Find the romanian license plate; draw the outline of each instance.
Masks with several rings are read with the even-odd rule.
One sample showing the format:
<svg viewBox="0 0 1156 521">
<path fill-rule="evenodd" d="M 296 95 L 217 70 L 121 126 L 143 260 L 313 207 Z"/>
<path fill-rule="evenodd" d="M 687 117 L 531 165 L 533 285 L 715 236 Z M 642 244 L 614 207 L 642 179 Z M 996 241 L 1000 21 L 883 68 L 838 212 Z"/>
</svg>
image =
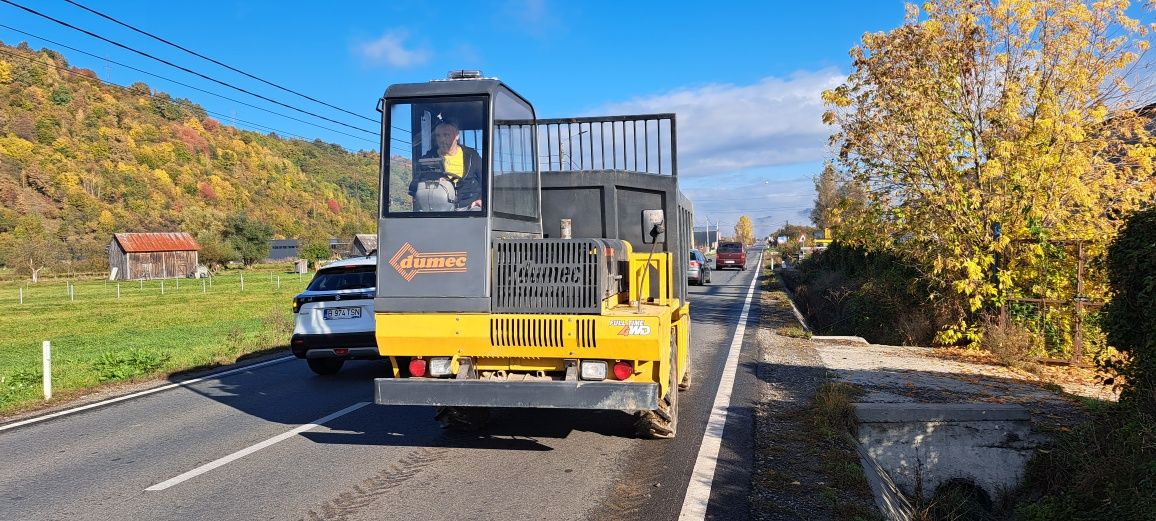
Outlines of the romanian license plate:
<svg viewBox="0 0 1156 521">
<path fill-rule="evenodd" d="M 325 320 L 354 319 L 361 318 L 362 314 L 362 309 L 359 307 L 337 307 L 335 308 L 325 308 L 323 316 Z"/>
<path fill-rule="evenodd" d="M 732 264 L 736 261 L 730 260 L 725 260 L 724 263 L 727 264 Z"/>
</svg>

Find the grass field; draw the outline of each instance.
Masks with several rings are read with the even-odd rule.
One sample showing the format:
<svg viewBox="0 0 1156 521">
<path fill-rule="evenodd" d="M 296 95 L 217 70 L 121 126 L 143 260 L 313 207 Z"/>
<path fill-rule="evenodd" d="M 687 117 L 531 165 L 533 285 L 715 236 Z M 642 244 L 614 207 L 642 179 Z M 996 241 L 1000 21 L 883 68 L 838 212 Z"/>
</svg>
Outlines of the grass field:
<svg viewBox="0 0 1156 521">
<path fill-rule="evenodd" d="M 28 280 L 0 282 L 0 414 L 16 412 L 42 402 L 42 341 L 51 341 L 54 399 L 63 399 L 102 385 L 161 376 L 198 367 L 231 363 L 244 354 L 287 345 L 293 326 L 291 299 L 306 286 L 311 276 L 287 273 L 287 265 L 269 265 L 261 270 L 227 271 L 208 279 L 192 279 L 119 282 L 92 280 L 74 282 L 61 279 L 31 284 Z"/>
</svg>

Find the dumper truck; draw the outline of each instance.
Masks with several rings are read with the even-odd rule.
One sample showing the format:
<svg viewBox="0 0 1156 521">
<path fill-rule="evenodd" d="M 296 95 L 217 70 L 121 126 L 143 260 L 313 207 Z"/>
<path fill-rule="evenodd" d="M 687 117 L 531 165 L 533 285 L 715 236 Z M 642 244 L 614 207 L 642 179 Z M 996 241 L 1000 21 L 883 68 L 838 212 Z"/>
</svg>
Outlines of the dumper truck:
<svg viewBox="0 0 1156 521">
<path fill-rule="evenodd" d="M 375 322 L 378 353 L 391 361 L 392 374 L 374 381 L 375 404 L 433 406 L 436 419 L 451 428 L 471 430 L 483 427 L 492 408 L 549 408 L 621 410 L 635 414 L 638 435 L 650 438 L 674 438 L 678 428 L 678 393 L 689 386 L 690 307 L 687 298 L 687 270 L 693 220 L 693 205 L 678 189 L 675 114 L 538 119 L 533 104 L 499 80 L 460 70 L 445 80 L 389 85 L 380 101 L 382 150 Z"/>
</svg>

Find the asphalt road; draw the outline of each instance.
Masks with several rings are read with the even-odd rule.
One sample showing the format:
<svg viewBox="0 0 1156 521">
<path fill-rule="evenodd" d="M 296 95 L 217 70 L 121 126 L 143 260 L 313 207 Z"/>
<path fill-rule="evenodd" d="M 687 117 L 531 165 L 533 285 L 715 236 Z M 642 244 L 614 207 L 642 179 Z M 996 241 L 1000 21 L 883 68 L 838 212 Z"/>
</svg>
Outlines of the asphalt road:
<svg viewBox="0 0 1156 521">
<path fill-rule="evenodd" d="M 598 519 L 678 519 L 742 305 L 756 270 L 714 272 L 712 284 L 691 288 L 693 387 L 680 395 L 680 432 L 676 440 L 642 440 L 631 437 L 633 416 L 617 411 L 499 410 L 482 434 L 444 432 L 432 418 L 432 408 L 372 406 L 372 378 L 385 374 L 385 364 L 352 361 L 335 377 L 315 377 L 301 360 L 287 360 L 69 415 L 0 432 L 0 520 L 107 519 L 237 519 Z M 715 478 L 711 486 L 707 519 L 746 519 L 751 455 L 751 402 L 753 390 L 753 334 L 746 335 Z M 337 413 L 341 415 L 314 427 L 308 426 Z"/>
</svg>

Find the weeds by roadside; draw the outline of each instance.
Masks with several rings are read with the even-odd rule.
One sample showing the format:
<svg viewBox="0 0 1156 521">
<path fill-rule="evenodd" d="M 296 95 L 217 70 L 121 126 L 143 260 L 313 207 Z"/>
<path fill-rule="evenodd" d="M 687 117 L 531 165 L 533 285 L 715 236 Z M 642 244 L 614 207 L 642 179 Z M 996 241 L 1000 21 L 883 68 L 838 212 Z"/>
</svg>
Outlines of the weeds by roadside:
<svg viewBox="0 0 1156 521">
<path fill-rule="evenodd" d="M 786 327 L 781 327 L 775 330 L 777 334 L 793 338 L 808 339 L 812 337 L 811 333 L 800 327 L 796 326 L 790 326 Z"/>
<path fill-rule="evenodd" d="M 875 506 L 850 435 L 853 422 L 850 403 L 858 391 L 846 384 L 824 382 L 825 371 L 803 329 L 799 327 L 786 294 L 773 275 L 766 276 L 760 303 L 761 320 L 759 340 L 761 353 L 759 376 L 765 386 L 762 401 L 756 405 L 755 424 L 755 459 L 750 502 L 752 520 L 800 519 L 877 520 L 882 518 Z"/>
</svg>

